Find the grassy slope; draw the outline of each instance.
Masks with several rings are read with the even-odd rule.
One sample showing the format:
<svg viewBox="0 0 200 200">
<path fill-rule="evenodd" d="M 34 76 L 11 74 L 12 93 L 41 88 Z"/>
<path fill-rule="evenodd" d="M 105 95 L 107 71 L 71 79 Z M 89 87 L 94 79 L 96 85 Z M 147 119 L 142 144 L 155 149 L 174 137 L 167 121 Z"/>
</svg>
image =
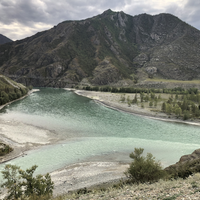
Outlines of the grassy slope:
<svg viewBox="0 0 200 200">
<path fill-rule="evenodd" d="M 2 75 L 0 75 L 0 89 L 7 87 L 10 88 L 14 89 L 15 88 L 25 88 L 25 86 L 19 83 L 17 83 L 14 81 Z"/>
<path fill-rule="evenodd" d="M 200 191 L 200 174 L 198 173 L 186 179 L 179 179 L 171 181 L 165 181 L 161 180 L 153 184 L 147 184 L 149 183 L 144 184 L 134 185 L 126 185 L 116 188 L 112 187 L 102 191 L 97 189 L 93 190 L 89 193 L 85 194 L 71 193 L 64 196 L 53 198 L 55 200 L 79 199 L 83 200 L 96 199 L 103 199 L 101 200 L 114 199 L 118 200 L 125 199 L 140 199 L 144 200 L 151 199 L 174 200 L 183 199 L 199 199 Z"/>
</svg>

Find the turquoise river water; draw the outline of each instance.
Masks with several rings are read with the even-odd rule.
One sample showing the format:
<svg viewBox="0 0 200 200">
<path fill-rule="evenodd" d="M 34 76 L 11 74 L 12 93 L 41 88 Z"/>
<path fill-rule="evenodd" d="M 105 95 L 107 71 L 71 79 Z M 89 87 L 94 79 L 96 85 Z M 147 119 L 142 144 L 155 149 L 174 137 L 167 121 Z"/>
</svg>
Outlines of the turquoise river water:
<svg viewBox="0 0 200 200">
<path fill-rule="evenodd" d="M 33 93 L 25 99 L 18 101 L 3 109 L 0 114 L 3 119 L 13 120 L 29 124 L 46 129 L 50 130 L 62 136 L 63 140 L 53 145 L 47 145 L 35 150 L 28 151 L 26 156 L 17 158 L 7 163 L 18 165 L 25 169 L 35 164 L 39 166 L 37 170 L 38 173 L 44 173 L 53 171 L 73 163 L 88 161 L 118 161 L 125 162 L 130 161 L 129 154 L 134 151 L 135 146 L 145 148 L 145 152 L 150 152 L 165 166 L 177 162 L 182 155 L 192 153 L 195 149 L 200 148 L 200 127 L 178 123 L 174 123 L 155 120 L 118 111 L 105 107 L 94 102 L 93 100 L 77 95 L 71 91 L 67 91 L 63 89 L 41 88 L 39 92 Z M 4 165 L 3 163 L 0 167 L 2 169 Z"/>
</svg>

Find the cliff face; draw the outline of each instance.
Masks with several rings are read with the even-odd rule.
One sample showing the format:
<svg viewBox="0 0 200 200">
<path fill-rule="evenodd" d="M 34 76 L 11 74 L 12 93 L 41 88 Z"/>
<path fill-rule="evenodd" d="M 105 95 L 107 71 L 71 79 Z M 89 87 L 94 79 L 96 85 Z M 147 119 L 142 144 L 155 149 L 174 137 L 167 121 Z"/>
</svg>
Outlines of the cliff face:
<svg viewBox="0 0 200 200">
<path fill-rule="evenodd" d="M 173 79 L 183 80 L 198 79 L 200 75 L 200 31 L 183 22 L 176 17 L 169 14 L 161 14 L 153 16 L 145 14 L 138 15 L 133 17 L 122 12 L 115 12 L 108 10 L 102 14 L 86 20 L 78 21 L 67 21 L 61 23 L 49 30 L 37 34 L 31 37 L 15 42 L 0 45 L 0 72 L 13 79 L 26 85 L 41 86 L 65 87 L 75 85 L 80 83 L 84 84 L 101 85 L 122 85 L 126 82 L 133 84 L 136 78 L 142 79 L 149 76 L 156 76 Z"/>
</svg>

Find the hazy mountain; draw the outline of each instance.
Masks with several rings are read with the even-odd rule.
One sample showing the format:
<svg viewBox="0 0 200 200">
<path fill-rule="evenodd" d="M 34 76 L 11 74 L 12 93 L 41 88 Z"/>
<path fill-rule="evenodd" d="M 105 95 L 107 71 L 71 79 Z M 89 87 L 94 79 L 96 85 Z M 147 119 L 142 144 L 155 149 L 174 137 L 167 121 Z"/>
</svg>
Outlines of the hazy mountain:
<svg viewBox="0 0 200 200">
<path fill-rule="evenodd" d="M 41 32 L 31 37 L 18 41 L 0 46 L 0 72 L 13 79 L 27 85 L 31 84 L 34 86 L 47 86 L 64 87 L 80 83 L 85 84 L 90 83 L 94 85 L 122 85 L 133 84 L 135 79 L 142 80 L 149 76 L 155 76 L 165 78 L 187 80 L 200 78 L 200 31 L 192 27 L 171 14 L 161 14 L 153 16 L 146 14 L 131 16 L 121 12 L 115 12 L 108 10 L 102 14 L 85 20 L 77 21 L 66 21 L 61 23 L 47 31 Z"/>
<path fill-rule="evenodd" d="M 0 35 L 0 45 L 3 44 L 10 42 L 12 42 L 12 40 L 1 34 Z"/>
</svg>

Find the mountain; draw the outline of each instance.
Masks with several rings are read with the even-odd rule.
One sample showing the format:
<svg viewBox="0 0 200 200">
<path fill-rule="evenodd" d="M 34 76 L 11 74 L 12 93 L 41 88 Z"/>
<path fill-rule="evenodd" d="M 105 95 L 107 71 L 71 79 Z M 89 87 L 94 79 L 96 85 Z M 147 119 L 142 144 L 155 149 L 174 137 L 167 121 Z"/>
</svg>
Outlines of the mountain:
<svg viewBox="0 0 200 200">
<path fill-rule="evenodd" d="M 0 35 L 0 45 L 3 44 L 10 42 L 12 42 L 12 40 L 1 34 Z"/>
<path fill-rule="evenodd" d="M 162 14 L 154 15 L 142 14 L 135 16 L 128 15 L 123 12 L 115 12 L 108 10 L 103 13 L 94 17 L 85 20 L 77 21 L 66 21 L 61 23 L 49 30 L 38 33 L 34 36 L 10 43 L 0 45 L 0 73 L 26 85 L 60 87 L 67 87 L 79 84 L 106 85 L 125 86 L 134 84 L 134 82 L 141 81 L 152 76 L 166 79 L 189 80 L 200 78 L 200 31 L 192 27 L 171 14 Z"/>
</svg>

